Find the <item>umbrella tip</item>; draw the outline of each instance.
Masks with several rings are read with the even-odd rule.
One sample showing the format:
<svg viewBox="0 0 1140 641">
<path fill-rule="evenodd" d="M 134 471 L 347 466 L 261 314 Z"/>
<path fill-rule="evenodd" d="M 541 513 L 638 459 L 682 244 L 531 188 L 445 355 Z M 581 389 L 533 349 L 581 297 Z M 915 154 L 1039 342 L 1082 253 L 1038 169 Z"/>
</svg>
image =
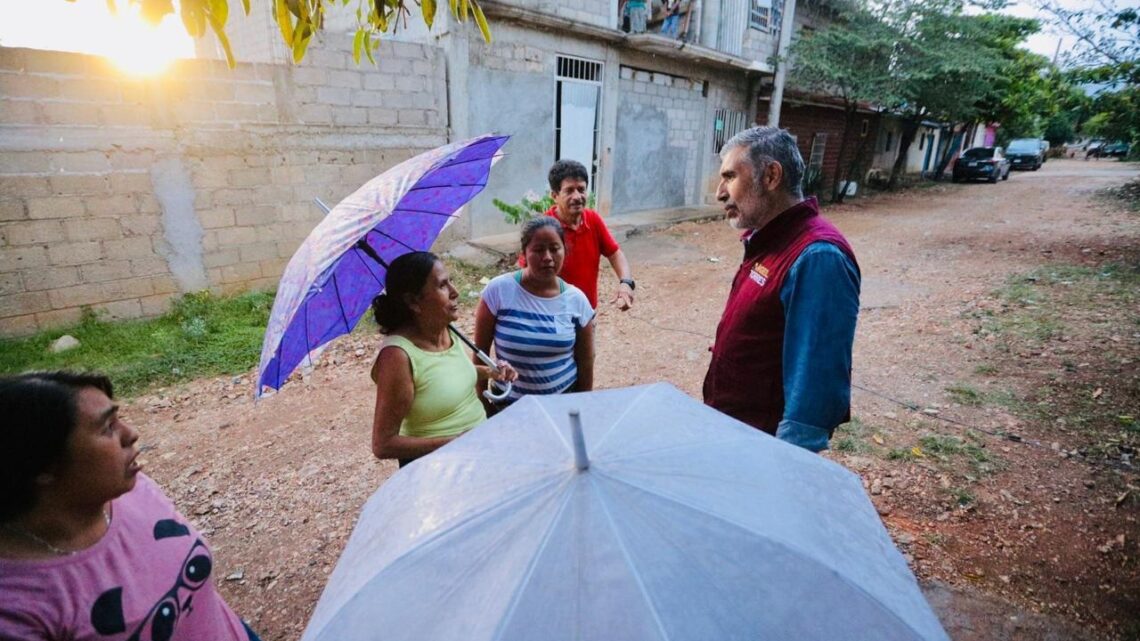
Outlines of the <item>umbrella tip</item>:
<svg viewBox="0 0 1140 641">
<path fill-rule="evenodd" d="M 575 465 L 579 471 L 584 471 L 589 468 L 589 461 L 586 450 L 579 411 L 575 409 L 569 411 L 575 460 Z"/>
</svg>

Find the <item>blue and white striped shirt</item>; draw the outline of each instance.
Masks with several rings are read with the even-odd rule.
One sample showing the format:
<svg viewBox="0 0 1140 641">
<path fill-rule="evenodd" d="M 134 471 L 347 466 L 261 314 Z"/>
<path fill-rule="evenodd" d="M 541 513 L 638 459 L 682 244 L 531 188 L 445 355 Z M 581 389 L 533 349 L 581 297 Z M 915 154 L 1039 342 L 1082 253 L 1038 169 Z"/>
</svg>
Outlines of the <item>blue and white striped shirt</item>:
<svg viewBox="0 0 1140 641">
<path fill-rule="evenodd" d="M 527 292 L 517 280 L 514 272 L 494 278 L 484 290 L 481 298 L 495 317 L 494 348 L 497 356 L 511 364 L 519 374 L 508 400 L 512 402 L 527 394 L 557 394 L 571 389 L 577 380 L 577 366 L 573 356 L 577 330 L 592 321 L 594 312 L 587 298 L 578 288 L 567 284 L 564 291 L 554 298 L 542 298 Z"/>
</svg>

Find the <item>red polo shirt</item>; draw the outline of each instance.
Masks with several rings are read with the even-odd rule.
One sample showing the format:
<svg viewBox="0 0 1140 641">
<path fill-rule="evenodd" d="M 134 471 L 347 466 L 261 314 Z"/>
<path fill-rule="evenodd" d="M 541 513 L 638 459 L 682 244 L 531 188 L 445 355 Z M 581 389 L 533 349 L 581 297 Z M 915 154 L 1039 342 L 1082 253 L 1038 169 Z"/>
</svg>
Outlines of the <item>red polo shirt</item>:
<svg viewBox="0 0 1140 641">
<path fill-rule="evenodd" d="M 565 259 L 560 275 L 563 280 L 577 287 L 585 293 L 592 307 L 596 309 L 598 304 L 598 289 L 597 285 L 601 256 L 610 257 L 621 248 L 615 241 L 600 215 L 595 210 L 585 209 L 577 227 L 572 228 L 563 223 L 565 238 Z M 546 215 L 557 218 L 557 206 L 547 210 Z M 518 265 L 525 267 L 525 255 L 520 255 Z"/>
</svg>

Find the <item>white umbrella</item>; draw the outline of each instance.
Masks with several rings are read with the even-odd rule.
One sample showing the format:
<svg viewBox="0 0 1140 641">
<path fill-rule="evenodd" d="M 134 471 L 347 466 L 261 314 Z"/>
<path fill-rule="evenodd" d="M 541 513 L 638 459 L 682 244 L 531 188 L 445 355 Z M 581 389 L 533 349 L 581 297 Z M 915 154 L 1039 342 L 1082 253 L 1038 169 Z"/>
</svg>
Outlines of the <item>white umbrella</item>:
<svg viewBox="0 0 1140 641">
<path fill-rule="evenodd" d="M 648 386 L 553 396 L 528 396 L 466 435 L 397 473 L 368 501 L 306 629 L 302 641 L 429 640 L 671 640 L 949 640 L 884 529 L 857 476 L 833 462 L 773 438 L 701 404 L 665 383 Z M 581 412 L 578 451 L 570 411 Z"/>
</svg>

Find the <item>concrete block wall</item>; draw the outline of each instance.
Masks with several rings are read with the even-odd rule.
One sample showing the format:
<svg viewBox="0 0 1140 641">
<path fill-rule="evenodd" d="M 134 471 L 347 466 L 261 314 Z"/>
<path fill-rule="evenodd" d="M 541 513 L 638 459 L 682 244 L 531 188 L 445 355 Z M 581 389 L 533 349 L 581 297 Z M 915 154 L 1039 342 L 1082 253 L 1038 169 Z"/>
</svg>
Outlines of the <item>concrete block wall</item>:
<svg viewBox="0 0 1140 641">
<path fill-rule="evenodd" d="M 274 287 L 288 259 L 322 215 L 311 202 L 314 196 L 333 204 L 373 176 L 416 153 L 446 142 L 445 70 L 441 51 L 431 46 L 397 42 L 382 44 L 379 68 L 351 63 L 351 40 L 331 39 L 311 52 L 303 65 L 242 64 L 232 71 L 214 60 L 181 61 L 159 79 L 128 79 L 100 57 L 0 47 L 0 335 L 19 335 L 76 321 L 85 307 L 114 319 L 162 314 L 173 295 L 205 288 L 221 292 Z"/>
<path fill-rule="evenodd" d="M 579 0 L 575 2 L 562 2 L 558 0 L 499 0 L 500 4 L 519 7 L 542 13 L 548 14 L 591 25 L 608 28 L 617 28 L 619 24 L 613 24 L 619 0 Z"/>
<path fill-rule="evenodd" d="M 704 129 L 706 99 L 703 94 L 704 81 L 683 76 L 622 66 L 620 72 L 620 95 L 619 114 L 637 113 L 625 125 L 636 127 L 643 118 L 642 125 L 650 125 L 649 120 L 663 119 L 661 128 L 665 136 L 663 140 L 648 140 L 644 142 L 663 142 L 666 156 L 660 159 L 669 164 L 683 167 L 680 190 L 675 192 L 668 203 L 653 203 L 652 207 L 680 206 L 695 203 L 698 197 L 694 180 L 699 168 L 699 153 L 701 136 Z M 636 163 L 637 151 L 628 149 L 634 155 L 628 155 L 619 150 L 620 155 L 626 157 L 629 163 Z M 623 209 L 627 202 L 614 205 Z"/>
</svg>

